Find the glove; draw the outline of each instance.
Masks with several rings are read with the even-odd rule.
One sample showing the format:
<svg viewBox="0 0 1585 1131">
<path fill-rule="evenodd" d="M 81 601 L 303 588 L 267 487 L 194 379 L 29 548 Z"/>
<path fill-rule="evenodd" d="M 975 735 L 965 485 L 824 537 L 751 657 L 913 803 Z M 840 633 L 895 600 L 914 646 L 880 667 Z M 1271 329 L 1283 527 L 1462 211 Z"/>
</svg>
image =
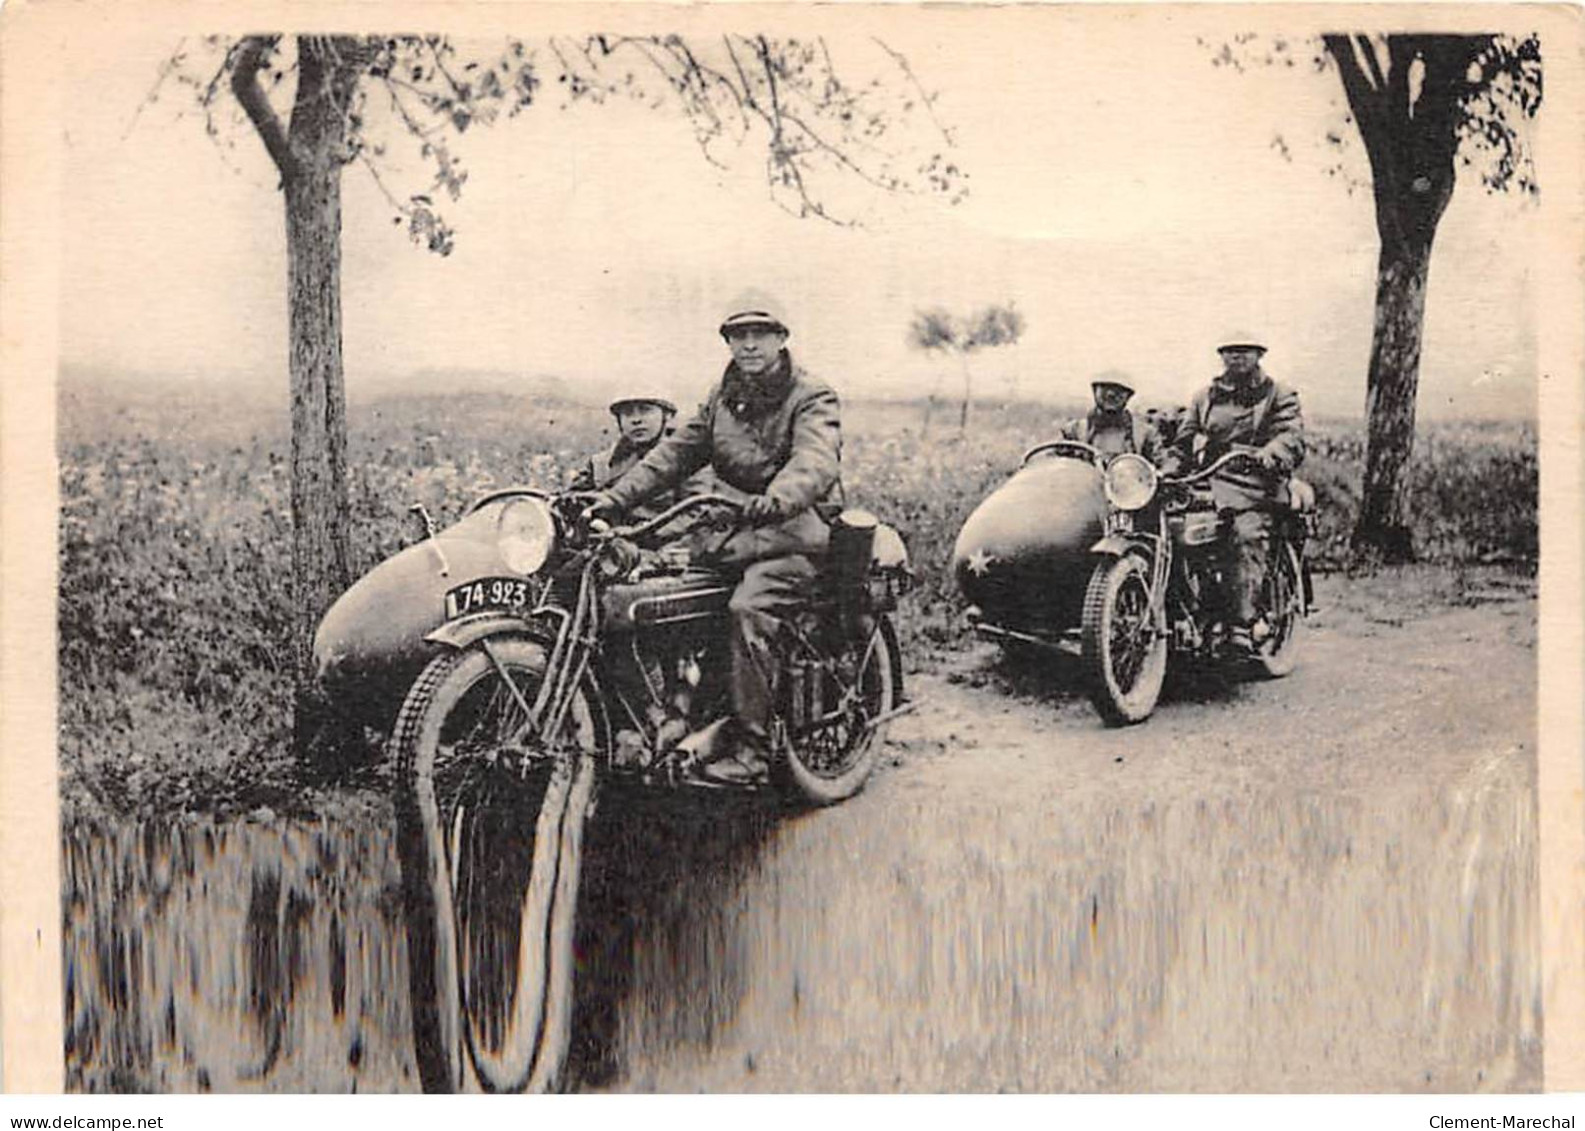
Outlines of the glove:
<svg viewBox="0 0 1585 1131">
<path fill-rule="evenodd" d="M 765 495 L 755 495 L 747 498 L 741 512 L 742 519 L 746 525 L 759 527 L 778 523 L 785 517 L 781 502 L 773 496 Z"/>
<path fill-rule="evenodd" d="M 580 493 L 575 497 L 584 505 L 580 515 L 580 521 L 586 525 L 598 518 L 612 519 L 620 510 L 609 494 L 602 491 L 595 492 Z"/>
</svg>

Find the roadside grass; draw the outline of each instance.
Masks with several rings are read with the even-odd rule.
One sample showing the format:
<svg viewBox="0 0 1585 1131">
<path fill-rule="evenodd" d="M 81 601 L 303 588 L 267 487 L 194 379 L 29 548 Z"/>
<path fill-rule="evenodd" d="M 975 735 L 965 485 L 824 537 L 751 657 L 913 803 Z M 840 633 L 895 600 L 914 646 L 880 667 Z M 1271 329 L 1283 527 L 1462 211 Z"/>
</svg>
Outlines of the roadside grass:
<svg viewBox="0 0 1585 1131">
<path fill-rule="evenodd" d="M 174 404 L 151 399 L 129 404 L 80 391 L 63 396 L 60 415 L 59 752 L 65 816 L 301 806 L 304 792 L 289 755 L 290 485 L 284 413 L 240 410 L 220 400 Z M 487 394 L 450 394 L 352 405 L 350 456 L 354 575 L 360 574 L 414 538 L 408 505 L 421 501 L 440 527 L 457 518 L 479 492 L 512 483 L 560 488 L 596 446 L 610 441 L 610 417 L 599 407 Z M 898 615 L 906 658 L 923 665 L 960 646 L 959 606 L 946 570 L 957 531 L 972 509 L 1065 414 L 1059 405 L 984 405 L 966 437 L 949 425 L 922 433 L 923 404 L 859 403 L 846 409 L 844 479 L 850 502 L 874 511 L 903 531 L 922 583 Z M 1399 616 L 1461 602 L 1472 590 L 1460 577 L 1533 574 L 1537 556 L 1537 443 L 1533 424 L 1468 423 L 1423 427 L 1409 475 L 1414 531 L 1426 564 L 1400 573 L 1402 593 L 1374 582 L 1364 600 L 1403 604 Z M 1358 498 L 1364 440 L 1359 423 L 1320 421 L 1311 424 L 1311 454 L 1302 473 L 1318 488 L 1321 533 L 1312 547 L 1317 569 L 1341 570 Z"/>
</svg>

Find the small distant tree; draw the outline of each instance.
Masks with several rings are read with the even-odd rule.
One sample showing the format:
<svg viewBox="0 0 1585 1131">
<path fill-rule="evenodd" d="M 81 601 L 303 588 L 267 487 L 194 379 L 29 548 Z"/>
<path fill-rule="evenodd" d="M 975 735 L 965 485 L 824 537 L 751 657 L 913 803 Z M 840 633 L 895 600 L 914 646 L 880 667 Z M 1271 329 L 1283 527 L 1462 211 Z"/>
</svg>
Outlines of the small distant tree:
<svg viewBox="0 0 1585 1131">
<path fill-rule="evenodd" d="M 1016 344 L 1023 334 L 1026 320 L 1012 302 L 990 305 L 968 315 L 956 316 L 939 307 L 917 311 L 909 327 L 908 340 L 912 347 L 928 353 L 955 354 L 960 362 L 963 384 L 963 393 L 960 410 L 959 432 L 967 430 L 972 398 L 972 356 L 981 350 Z M 935 400 L 933 393 L 926 407 L 925 427 L 927 431 Z"/>
</svg>

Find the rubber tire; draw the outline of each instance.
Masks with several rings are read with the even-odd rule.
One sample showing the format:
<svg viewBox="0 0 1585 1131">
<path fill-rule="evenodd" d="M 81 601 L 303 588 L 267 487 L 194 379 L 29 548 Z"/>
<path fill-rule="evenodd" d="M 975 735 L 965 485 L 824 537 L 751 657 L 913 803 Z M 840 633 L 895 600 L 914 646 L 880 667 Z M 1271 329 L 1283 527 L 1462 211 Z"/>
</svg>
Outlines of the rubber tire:
<svg viewBox="0 0 1585 1131">
<path fill-rule="evenodd" d="M 1165 678 L 1169 641 L 1165 634 L 1158 634 L 1132 688 L 1126 690 L 1119 687 L 1113 670 L 1110 631 L 1118 596 L 1125 586 L 1136 580 L 1148 592 L 1149 566 L 1141 557 L 1132 553 L 1098 563 L 1087 586 L 1081 621 L 1081 652 L 1089 697 L 1106 723 L 1111 726 L 1130 725 L 1144 721 L 1153 713 Z"/>
<path fill-rule="evenodd" d="M 494 665 L 479 646 L 436 656 L 414 682 L 397 717 L 391 740 L 397 769 L 397 844 L 406 912 L 414 1049 L 422 1087 L 429 1092 L 464 1091 L 470 1076 L 485 1090 L 548 1090 L 557 1084 L 569 1048 L 572 979 L 571 934 L 579 868 L 556 870 L 568 846 L 576 859 L 593 786 L 594 761 L 588 756 L 555 768 L 568 781 L 559 794 L 547 787 L 538 804 L 532 871 L 524 887 L 519 938 L 529 937 L 528 922 L 543 924 L 553 943 L 539 968 L 520 961 L 512 991 L 514 1001 L 538 1000 L 535 1025 L 540 1035 L 523 1068 L 502 1084 L 501 1072 L 480 1071 L 478 1054 L 465 1018 L 451 843 L 468 810 L 465 801 L 443 822 L 434 789 L 434 758 L 444 720 L 481 678 L 494 674 Z M 535 687 L 545 668 L 545 651 L 538 643 L 518 638 L 498 637 L 488 641 L 504 665 L 533 677 L 523 685 Z M 586 689 L 580 689 L 577 703 L 588 750 L 599 743 L 603 718 Z M 559 813 L 550 811 L 559 795 Z M 568 952 L 558 961 L 558 947 Z M 546 832 L 556 833 L 552 846 Z"/>
<path fill-rule="evenodd" d="M 1267 679 L 1278 679 L 1290 674 L 1297 665 L 1305 622 L 1302 611 L 1303 597 L 1303 580 L 1302 567 L 1294 546 L 1284 541 L 1281 546 L 1281 555 L 1274 567 L 1287 574 L 1287 581 L 1290 597 L 1289 622 L 1278 649 L 1271 653 L 1257 652 L 1253 657 L 1256 670 Z"/>
<path fill-rule="evenodd" d="M 781 784 L 795 800 L 811 806 L 824 807 L 846 800 L 861 791 L 878 763 L 887 727 L 884 723 L 869 736 L 867 747 L 847 770 L 834 778 L 817 774 L 801 761 L 796 750 L 789 750 L 786 757 L 777 760 Z M 891 711 L 902 701 L 903 690 L 901 656 L 894 628 L 889 618 L 883 616 L 877 620 L 878 654 L 870 662 L 877 665 L 882 681 L 880 713 Z"/>
</svg>

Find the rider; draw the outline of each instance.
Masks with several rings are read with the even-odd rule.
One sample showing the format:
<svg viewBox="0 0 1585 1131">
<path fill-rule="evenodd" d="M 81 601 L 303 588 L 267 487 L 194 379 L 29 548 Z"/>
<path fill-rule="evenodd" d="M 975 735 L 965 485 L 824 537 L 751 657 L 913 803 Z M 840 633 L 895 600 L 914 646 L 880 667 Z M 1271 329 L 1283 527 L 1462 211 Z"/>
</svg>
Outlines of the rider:
<svg viewBox="0 0 1585 1131">
<path fill-rule="evenodd" d="M 1259 469 L 1234 461 L 1212 479 L 1212 494 L 1219 511 L 1231 517 L 1231 538 L 1224 541 L 1228 604 L 1232 615 L 1230 640 L 1245 647 L 1258 646 L 1271 631 L 1259 615 L 1258 600 L 1268 565 L 1275 508 L 1289 503 L 1288 477 L 1302 463 L 1305 453 L 1304 430 L 1298 392 L 1273 380 L 1260 365 L 1267 348 L 1258 336 L 1240 333 L 1227 336 L 1218 348 L 1224 371 L 1196 393 L 1182 419 L 1176 440 L 1178 459 L 1209 463 L 1236 446 L 1250 447 Z M 1177 470 L 1178 461 L 1173 461 L 1168 473 Z"/>
<path fill-rule="evenodd" d="M 675 404 L 666 398 L 646 392 L 619 398 L 611 403 L 610 412 L 615 419 L 619 434 L 614 444 L 592 455 L 570 484 L 570 489 L 577 492 L 592 492 L 606 489 L 618 481 L 635 466 L 666 436 L 672 432 L 672 422 L 677 412 Z M 640 522 L 653 517 L 685 496 L 709 492 L 712 488 L 708 472 L 703 472 L 677 489 L 661 493 L 629 509 L 626 515 L 627 521 Z M 668 527 L 664 533 L 668 539 L 675 539 L 692 524 L 685 518 Z"/>
<path fill-rule="evenodd" d="M 1108 370 L 1090 383 L 1095 406 L 1085 417 L 1072 420 L 1061 429 L 1061 437 L 1090 445 L 1105 457 L 1127 452 L 1140 454 L 1154 464 L 1160 464 L 1164 454 L 1159 437 L 1146 419 L 1136 417 L 1125 407 L 1136 391 L 1122 374 Z"/>
<path fill-rule="evenodd" d="M 829 538 L 828 519 L 840 510 L 841 413 L 836 393 L 798 367 L 785 347 L 789 331 L 772 301 L 752 295 L 725 318 L 718 329 L 732 355 L 721 379 L 695 413 L 617 482 L 602 490 L 588 508 L 591 513 L 629 508 L 709 466 L 720 482 L 743 495 L 742 526 L 717 551 L 716 564 L 742 572 L 730 601 L 731 694 L 738 739 L 736 758 L 713 762 L 709 770 L 721 780 L 754 780 L 767 769 L 772 686 L 776 665 L 773 642 L 782 617 L 798 609 L 816 574 L 815 559 L 825 552 Z"/>
</svg>

